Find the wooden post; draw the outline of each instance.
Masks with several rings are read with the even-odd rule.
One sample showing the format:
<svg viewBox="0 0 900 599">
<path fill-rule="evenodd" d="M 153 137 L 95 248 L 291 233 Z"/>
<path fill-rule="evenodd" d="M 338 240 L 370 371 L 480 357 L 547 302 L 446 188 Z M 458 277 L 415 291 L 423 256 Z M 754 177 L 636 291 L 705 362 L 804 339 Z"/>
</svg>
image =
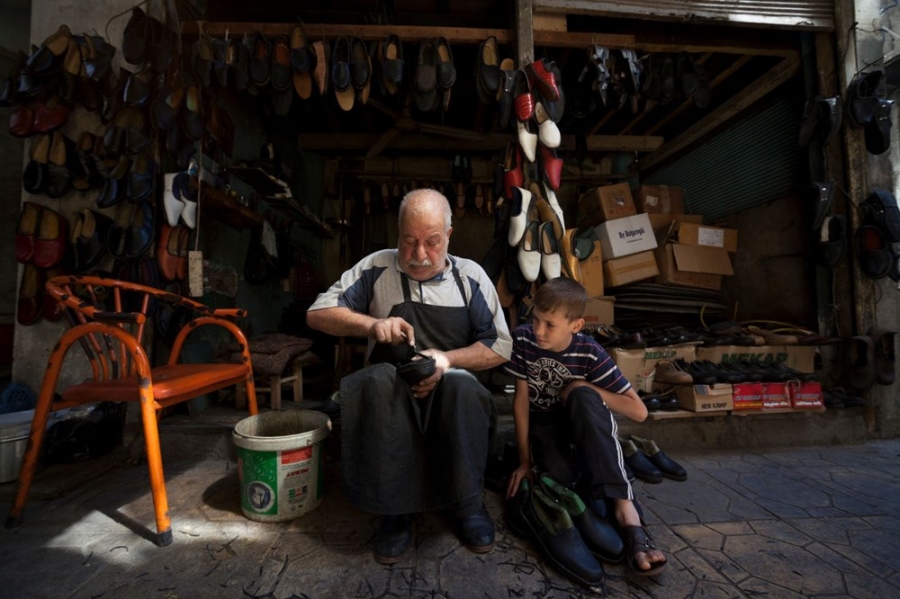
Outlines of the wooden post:
<svg viewBox="0 0 900 599">
<path fill-rule="evenodd" d="M 516 54 L 518 58 L 517 66 L 521 67 L 534 61 L 533 6 L 533 0 L 516 0 L 516 10 L 514 18 L 515 26 L 515 32 Z"/>
</svg>

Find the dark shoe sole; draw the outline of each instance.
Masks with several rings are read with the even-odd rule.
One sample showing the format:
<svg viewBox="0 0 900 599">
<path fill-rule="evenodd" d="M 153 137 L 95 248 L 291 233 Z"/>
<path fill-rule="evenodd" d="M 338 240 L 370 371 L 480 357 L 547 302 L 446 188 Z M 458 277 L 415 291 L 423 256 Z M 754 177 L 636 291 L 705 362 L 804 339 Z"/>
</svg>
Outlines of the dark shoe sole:
<svg viewBox="0 0 900 599">
<path fill-rule="evenodd" d="M 466 549 L 467 549 L 473 553 L 480 554 L 485 554 L 490 552 L 493 550 L 495 543 L 491 543 L 490 545 L 482 546 L 475 546 L 465 545 Z"/>
<path fill-rule="evenodd" d="M 390 557 L 382 556 L 378 554 L 373 552 L 374 558 L 379 564 L 386 565 L 392 565 L 398 563 L 402 559 L 406 552 L 405 551 L 399 555 L 394 557 Z"/>
</svg>

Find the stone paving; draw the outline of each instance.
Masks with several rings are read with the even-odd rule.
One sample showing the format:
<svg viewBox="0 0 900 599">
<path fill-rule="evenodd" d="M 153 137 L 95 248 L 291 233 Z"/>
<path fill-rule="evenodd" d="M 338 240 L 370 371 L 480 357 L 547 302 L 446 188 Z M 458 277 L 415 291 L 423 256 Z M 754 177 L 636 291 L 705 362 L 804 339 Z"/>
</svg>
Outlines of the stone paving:
<svg viewBox="0 0 900 599">
<path fill-rule="evenodd" d="M 46 491 L 58 478 L 90 467 L 88 462 L 51 468 L 39 474 L 21 529 L 0 529 L 0 597 L 57 598 L 141 597 L 186 598 L 363 598 L 386 597 L 445 598 L 642 597 L 843 597 L 881 599 L 900 596 L 900 576 L 896 562 L 900 547 L 900 439 L 858 445 L 793 449 L 669 453 L 689 471 L 689 481 L 634 485 L 652 533 L 671 561 L 666 572 L 655 578 L 635 577 L 622 565 L 608 564 L 605 589 L 580 589 L 546 563 L 535 547 L 505 531 L 501 497 L 486 490 L 486 505 L 498 524 L 496 548 L 488 555 L 474 555 L 461 547 L 445 514 L 421 514 L 414 523 L 414 547 L 392 568 L 374 562 L 368 543 L 378 520 L 353 508 L 340 493 L 339 461 L 331 459 L 326 471 L 326 497 L 318 509 L 290 522 L 260 523 L 246 519 L 239 509 L 237 463 L 218 457 L 165 463 L 175 543 L 162 549 L 148 541 L 154 522 L 146 472 L 142 465 L 126 465 L 114 455 L 106 459 L 113 467 L 88 474 L 88 480 L 73 489 Z M 0 510 L 7 511 L 14 483 L 0 484 Z"/>
</svg>

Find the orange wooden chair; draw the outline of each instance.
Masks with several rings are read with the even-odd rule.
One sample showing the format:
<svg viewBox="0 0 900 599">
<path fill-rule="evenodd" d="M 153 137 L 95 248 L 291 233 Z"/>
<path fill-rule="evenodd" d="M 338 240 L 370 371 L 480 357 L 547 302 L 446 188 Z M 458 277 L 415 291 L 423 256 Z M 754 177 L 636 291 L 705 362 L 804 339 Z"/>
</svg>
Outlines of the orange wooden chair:
<svg viewBox="0 0 900 599">
<path fill-rule="evenodd" d="M 37 401 L 34 417 L 13 503 L 6 524 L 7 528 L 19 526 L 35 471 L 49 416 L 52 411 L 100 401 L 140 401 L 145 446 L 155 513 L 158 545 L 165 546 L 173 542 L 160 449 L 157 416 L 159 410 L 232 385 L 246 384 L 249 414 L 257 414 L 257 405 L 250 354 L 246 337 L 231 319 L 245 316 L 247 311 L 240 309 L 213 309 L 184 297 L 130 282 L 86 276 L 58 276 L 45 283 L 47 292 L 64 305 L 71 326 L 52 350 Z M 141 343 L 150 308 L 157 302 L 170 303 L 190 310 L 197 315 L 178 331 L 167 365 L 153 368 Z M 242 346 L 242 363 L 180 364 L 179 358 L 186 336 L 204 325 L 218 325 L 231 333 Z M 77 342 L 87 353 L 93 375 L 91 380 L 69 387 L 57 395 L 56 390 L 64 360 L 69 350 Z"/>
</svg>

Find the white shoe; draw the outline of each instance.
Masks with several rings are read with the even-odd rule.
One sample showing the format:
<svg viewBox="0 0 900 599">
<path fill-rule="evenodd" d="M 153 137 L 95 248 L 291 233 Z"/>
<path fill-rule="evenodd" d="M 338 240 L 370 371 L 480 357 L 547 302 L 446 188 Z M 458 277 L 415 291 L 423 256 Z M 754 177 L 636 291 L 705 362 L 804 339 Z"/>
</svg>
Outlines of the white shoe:
<svg viewBox="0 0 900 599">
<path fill-rule="evenodd" d="M 557 197 L 551 186 L 545 182 L 542 185 L 544 198 L 547 200 L 551 207 L 557 214 L 563 230 L 566 228 L 562 209 Z"/>
<path fill-rule="evenodd" d="M 523 152 L 528 161 L 533 163 L 535 161 L 537 148 L 538 136 L 530 131 L 527 124 L 517 120 L 517 125 L 518 139 Z"/>
<path fill-rule="evenodd" d="M 175 178 L 179 173 L 164 173 L 164 189 L 163 202 L 167 221 L 170 227 L 176 227 L 184 209 L 184 205 L 180 200 L 173 192 L 173 182 Z"/>
<path fill-rule="evenodd" d="M 194 229 L 197 223 L 196 216 L 197 218 L 197 212 L 198 202 L 181 198 L 184 207 L 181 216 L 181 217 L 187 227 Z"/>
<path fill-rule="evenodd" d="M 541 254 L 541 270 L 546 280 L 549 280 L 561 276 L 561 261 L 559 253 L 559 243 L 554 234 L 552 222 L 542 222 L 539 231 Z"/>
<path fill-rule="evenodd" d="M 510 220 L 508 234 L 508 242 L 511 247 L 517 246 L 524 235 L 527 223 L 527 216 L 531 206 L 532 198 L 531 192 L 525 189 L 514 187 L 510 215 Z"/>
<path fill-rule="evenodd" d="M 541 143 L 548 148 L 557 148 L 561 142 L 561 134 L 555 122 L 551 119 L 549 114 L 540 102 L 535 103 L 535 113 L 534 118 L 538 125 L 538 133 Z"/>
<path fill-rule="evenodd" d="M 536 281 L 541 271 L 541 267 L 542 257 L 540 239 L 540 223 L 535 220 L 528 223 L 526 230 L 518 250 L 517 260 L 521 271 L 525 279 L 530 282 Z"/>
</svg>

